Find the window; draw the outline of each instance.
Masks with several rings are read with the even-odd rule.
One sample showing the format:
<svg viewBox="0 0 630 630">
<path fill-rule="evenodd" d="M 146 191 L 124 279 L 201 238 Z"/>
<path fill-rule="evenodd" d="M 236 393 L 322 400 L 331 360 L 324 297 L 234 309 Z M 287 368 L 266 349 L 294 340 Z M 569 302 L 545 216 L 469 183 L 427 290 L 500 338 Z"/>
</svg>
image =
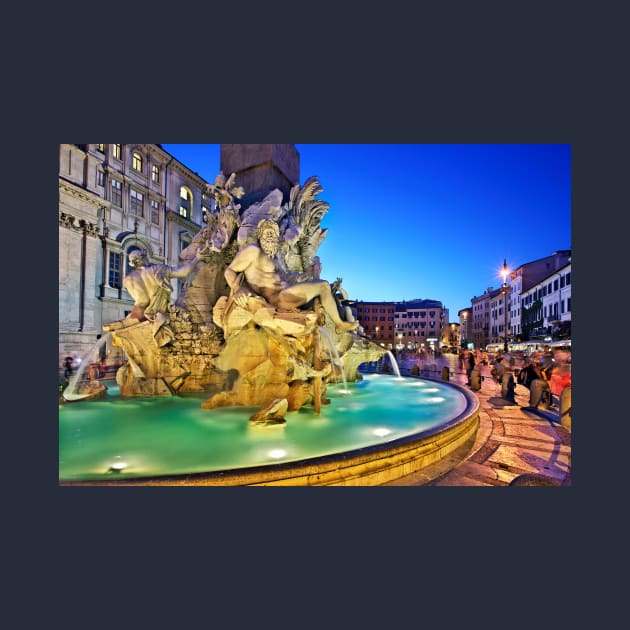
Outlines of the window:
<svg viewBox="0 0 630 630">
<path fill-rule="evenodd" d="M 113 144 L 113 157 L 119 160 L 123 159 L 122 158 L 122 151 L 121 149 L 122 145 L 120 144 Z"/>
<path fill-rule="evenodd" d="M 555 291 L 559 290 L 558 289 L 559 282 L 558 279 L 555 279 L 553 284 L 554 284 L 553 290 Z"/>
<path fill-rule="evenodd" d="M 567 286 L 571 284 L 571 274 L 570 272 L 566 274 L 566 284 Z"/>
<path fill-rule="evenodd" d="M 133 152 L 132 157 L 132 168 L 138 172 L 142 173 L 143 171 L 143 158 L 141 154 L 137 152 Z"/>
<path fill-rule="evenodd" d="M 113 179 L 111 183 L 112 192 L 111 199 L 112 203 L 120 207 L 122 206 L 122 185 L 120 181 Z"/>
<path fill-rule="evenodd" d="M 120 253 L 110 252 L 109 259 L 109 273 L 108 282 L 110 287 L 115 288 L 121 288 L 121 259 L 122 257 Z"/>
<path fill-rule="evenodd" d="M 96 144 L 96 150 L 101 153 L 104 154 L 105 152 L 105 144 Z"/>
<path fill-rule="evenodd" d="M 133 189 L 130 189 L 130 208 L 132 213 L 138 216 L 143 216 L 143 194 Z"/>
<path fill-rule="evenodd" d="M 154 224 L 159 225 L 159 206 L 157 201 L 155 200 L 151 200 L 151 222 Z"/>
<path fill-rule="evenodd" d="M 192 193 L 186 187 L 182 186 L 180 189 L 180 199 L 179 214 L 184 217 L 190 219 L 192 210 Z"/>
<path fill-rule="evenodd" d="M 158 166 L 156 165 L 152 165 L 151 172 L 151 178 L 154 183 L 159 183 L 160 179 L 160 171 Z"/>
<path fill-rule="evenodd" d="M 104 172 L 100 170 L 97 170 L 97 185 L 102 186 L 104 186 Z"/>
</svg>

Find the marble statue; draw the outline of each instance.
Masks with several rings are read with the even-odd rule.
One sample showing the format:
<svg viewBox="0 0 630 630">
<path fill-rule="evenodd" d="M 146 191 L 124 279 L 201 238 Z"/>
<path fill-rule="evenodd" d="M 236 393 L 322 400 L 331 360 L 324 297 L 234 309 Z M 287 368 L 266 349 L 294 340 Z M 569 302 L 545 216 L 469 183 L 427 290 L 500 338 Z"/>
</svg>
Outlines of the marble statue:
<svg viewBox="0 0 630 630">
<path fill-rule="evenodd" d="M 149 320 L 153 325 L 153 337 L 157 346 L 164 346 L 173 341 L 175 335 L 168 325 L 168 309 L 172 291 L 171 278 L 186 278 L 193 270 L 204 253 L 204 250 L 198 250 L 192 260 L 176 268 L 165 264 L 150 264 L 146 250 L 134 250 L 129 255 L 129 264 L 134 270 L 127 274 L 124 280 L 124 287 L 135 300 L 134 306 L 128 318 L 140 321 Z"/>
<path fill-rule="evenodd" d="M 273 220 L 262 219 L 257 226 L 258 244 L 249 244 L 239 251 L 225 271 L 226 280 L 232 291 L 230 299 L 239 306 L 246 307 L 249 297 L 253 295 L 261 296 L 270 304 L 281 309 L 295 309 L 306 304 L 315 298 L 319 298 L 324 309 L 334 323 L 338 332 L 351 330 L 357 327 L 358 322 L 348 322 L 341 319 L 329 283 L 323 280 L 304 280 L 305 277 L 312 277 L 312 273 L 302 274 L 283 270 L 277 258 L 279 247 L 279 227 Z"/>
</svg>

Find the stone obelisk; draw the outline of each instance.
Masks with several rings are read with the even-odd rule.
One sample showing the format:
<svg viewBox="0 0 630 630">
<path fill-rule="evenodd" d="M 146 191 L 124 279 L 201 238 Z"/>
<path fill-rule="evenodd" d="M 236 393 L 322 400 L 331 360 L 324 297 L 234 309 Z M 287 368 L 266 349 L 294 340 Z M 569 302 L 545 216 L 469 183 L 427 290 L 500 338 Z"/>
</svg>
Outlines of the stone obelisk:
<svg viewBox="0 0 630 630">
<path fill-rule="evenodd" d="M 245 194 L 240 202 L 243 208 L 255 202 L 262 200 L 271 190 L 277 188 L 283 192 L 284 202 L 288 201 L 291 188 L 299 183 L 300 171 L 299 154 L 294 144 L 220 144 L 220 167 L 225 176 L 229 177 L 232 173 L 236 173 L 236 183 L 244 188 Z"/>
</svg>

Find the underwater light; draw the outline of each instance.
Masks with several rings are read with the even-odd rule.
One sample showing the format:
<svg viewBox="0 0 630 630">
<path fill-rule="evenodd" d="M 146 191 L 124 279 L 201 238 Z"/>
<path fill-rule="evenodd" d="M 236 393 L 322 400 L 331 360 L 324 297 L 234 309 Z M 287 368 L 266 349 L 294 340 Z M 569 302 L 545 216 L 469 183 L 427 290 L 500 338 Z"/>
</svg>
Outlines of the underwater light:
<svg viewBox="0 0 630 630">
<path fill-rule="evenodd" d="M 108 472 L 114 472 L 119 473 L 123 471 L 128 465 L 126 462 L 120 461 L 116 461 L 109 467 Z M 121 458 L 117 455 L 117 459 Z"/>
<path fill-rule="evenodd" d="M 388 435 L 393 432 L 389 428 L 380 427 L 373 430 L 372 433 L 377 436 L 382 437 Z"/>
<path fill-rule="evenodd" d="M 278 459 L 283 457 L 286 455 L 286 451 L 283 449 L 273 449 L 268 452 L 268 454 L 271 458 Z"/>
</svg>

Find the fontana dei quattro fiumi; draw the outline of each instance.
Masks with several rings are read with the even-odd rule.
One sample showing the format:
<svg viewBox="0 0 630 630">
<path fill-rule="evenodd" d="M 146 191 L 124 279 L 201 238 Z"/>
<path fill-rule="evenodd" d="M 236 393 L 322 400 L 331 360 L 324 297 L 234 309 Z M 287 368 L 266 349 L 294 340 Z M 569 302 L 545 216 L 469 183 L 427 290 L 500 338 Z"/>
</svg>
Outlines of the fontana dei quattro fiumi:
<svg viewBox="0 0 630 630">
<path fill-rule="evenodd" d="M 88 377 L 89 355 L 63 392 L 59 407 L 59 484 L 68 485 L 380 485 L 419 471 L 472 444 L 479 425 L 479 402 L 474 395 L 459 386 L 431 379 L 361 372 L 360 367 L 383 358 L 396 363 L 390 352 L 365 337 L 345 302 L 340 278 L 331 283 L 320 277 L 323 266 L 317 253 L 329 230 L 320 225 L 330 206 L 318 197 L 324 190 L 315 175 L 291 189 L 286 201 L 278 188 L 270 191 L 261 199 L 241 207 L 245 191 L 235 175 L 220 172 L 208 190 L 215 202 L 207 223 L 181 253 L 179 267 L 151 263 L 146 251 L 136 250 L 130 255 L 125 287 L 134 300 L 133 309 L 125 319 L 107 323 L 93 351 L 108 341 L 123 350 L 125 361 L 110 381 Z M 171 280 L 184 279 L 183 291 L 173 302 Z"/>
</svg>

